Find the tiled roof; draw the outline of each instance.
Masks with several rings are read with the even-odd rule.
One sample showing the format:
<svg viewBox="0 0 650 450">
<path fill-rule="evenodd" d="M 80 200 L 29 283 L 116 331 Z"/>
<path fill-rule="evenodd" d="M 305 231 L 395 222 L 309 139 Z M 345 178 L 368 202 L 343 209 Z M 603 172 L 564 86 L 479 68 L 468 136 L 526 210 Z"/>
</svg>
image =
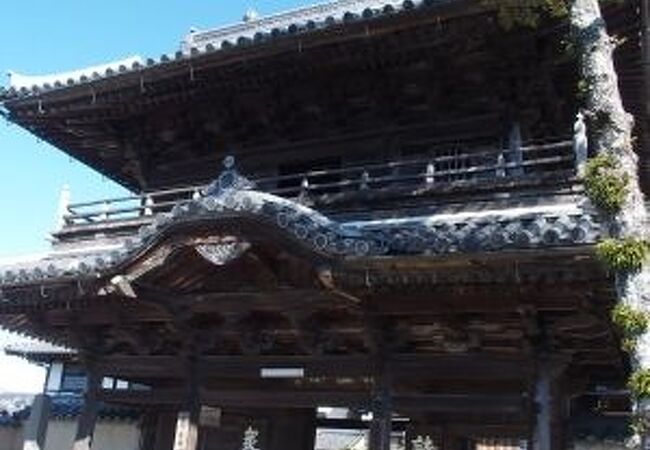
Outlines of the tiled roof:
<svg viewBox="0 0 650 450">
<path fill-rule="evenodd" d="M 284 36 L 298 35 L 358 21 L 366 21 L 399 13 L 405 11 L 451 3 L 459 0 L 338 0 L 261 18 L 254 18 L 239 24 L 203 31 L 191 32 L 183 39 L 180 50 L 174 54 L 164 54 L 158 59 L 149 58 L 145 61 L 137 57 L 67 73 L 44 76 L 29 76 L 12 73 L 8 89 L 0 88 L 0 100 L 31 96 L 45 92 L 77 85 L 91 83 L 96 80 L 144 70 L 149 67 L 162 65 L 181 60 L 190 59 L 204 54 L 266 42 Z"/>
<path fill-rule="evenodd" d="M 451 213 L 358 222 L 337 222 L 304 205 L 256 190 L 232 168 L 225 171 L 206 191 L 202 197 L 185 204 L 179 204 L 169 213 L 157 214 L 149 225 L 142 228 L 139 233 L 112 250 L 74 253 L 21 265 L 0 265 L 0 285 L 32 284 L 44 280 L 97 277 L 108 275 L 117 264 L 125 263 L 150 246 L 173 226 L 205 220 L 219 221 L 223 217 L 241 216 L 251 218 L 272 227 L 316 253 L 333 257 L 354 258 L 418 255 L 443 255 L 463 253 L 477 253 L 513 249 L 533 249 L 595 244 L 604 232 L 596 214 L 571 199 L 545 205 L 529 206 L 513 205 L 487 210 L 458 210 Z M 0 297 L 0 304 L 10 302 Z"/>
<path fill-rule="evenodd" d="M 240 23 L 220 28 L 202 31 L 191 31 L 182 42 L 182 51 L 189 54 L 193 49 L 205 50 L 208 44 L 218 48 L 225 42 L 235 43 L 247 41 L 263 40 L 264 35 L 277 35 L 287 32 L 296 33 L 326 27 L 342 20 L 349 21 L 361 18 L 369 18 L 384 13 L 393 12 L 405 7 L 405 3 L 403 0 L 340 0 L 319 4 L 260 18 L 251 18 Z M 406 7 L 412 7 L 416 4 L 411 2 Z"/>
<path fill-rule="evenodd" d="M 77 354 L 75 350 L 42 341 L 30 339 L 24 339 L 19 342 L 11 343 L 5 346 L 4 350 L 6 354 L 25 358 L 45 356 L 45 355 L 60 356 L 65 356 Z"/>
<path fill-rule="evenodd" d="M 88 81 L 104 77 L 112 71 L 123 72 L 127 67 L 130 68 L 142 64 L 142 60 L 138 55 L 120 60 L 73 71 L 38 76 L 24 75 L 11 71 L 8 73 L 9 79 L 9 87 L 16 90 L 29 89 L 36 87 L 50 88 L 63 87 L 67 85 L 73 85 L 82 81 Z"/>
<path fill-rule="evenodd" d="M 128 250 L 124 244 L 119 243 L 113 246 L 89 247 L 84 247 L 74 250 L 62 252 L 54 251 L 36 258 L 11 260 L 7 258 L 0 262 L 0 285 L 10 280 L 17 282 L 24 281 L 34 281 L 58 278 L 75 277 L 82 275 L 90 275 L 100 270 L 110 267 L 124 259 L 128 255 Z"/>
<path fill-rule="evenodd" d="M 33 395 L 11 394 L 0 394 L 0 426 L 18 426 L 29 417 Z M 83 398 L 78 395 L 71 394 L 69 395 L 54 395 L 50 396 L 52 403 L 51 402 L 50 418 L 55 419 L 71 419 L 75 418 L 80 414 L 83 404 Z M 100 403 L 100 408 L 98 414 L 100 418 L 114 420 L 134 420 L 138 418 L 140 413 L 137 409 L 116 405 Z"/>
</svg>

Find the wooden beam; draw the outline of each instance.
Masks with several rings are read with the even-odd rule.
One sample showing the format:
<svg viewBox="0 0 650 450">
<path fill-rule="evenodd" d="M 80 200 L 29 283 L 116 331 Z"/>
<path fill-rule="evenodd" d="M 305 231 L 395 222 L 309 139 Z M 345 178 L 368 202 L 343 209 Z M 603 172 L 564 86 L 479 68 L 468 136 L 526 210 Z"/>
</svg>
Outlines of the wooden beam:
<svg viewBox="0 0 650 450">
<path fill-rule="evenodd" d="M 523 357 L 503 357 L 470 353 L 462 355 L 393 354 L 387 361 L 395 376 L 400 376 L 417 378 L 423 376 L 432 379 L 461 379 L 472 380 L 497 379 L 522 379 L 532 375 L 532 368 Z M 262 368 L 303 368 L 306 377 L 328 376 L 337 377 L 372 375 L 373 361 L 369 355 L 349 356 L 325 356 L 321 355 L 303 356 L 290 355 L 282 356 L 234 356 L 203 356 L 200 363 L 201 369 L 207 378 L 223 378 L 232 377 L 252 379 L 258 379 Z M 176 356 L 154 356 L 138 355 L 136 356 L 110 356 L 102 359 L 101 368 L 106 375 L 129 377 L 154 378 L 177 378 L 185 376 Z"/>
<path fill-rule="evenodd" d="M 200 399 L 202 404 L 224 407 L 249 408 L 311 408 L 321 406 L 344 407 L 368 409 L 372 407 L 371 392 L 350 391 L 300 390 L 255 390 L 229 389 L 227 390 L 200 390 Z M 393 401 L 395 411 L 404 412 L 421 412 L 459 414 L 520 414 L 528 408 L 525 397 L 518 395 L 470 395 L 460 394 L 456 395 L 418 394 L 394 394 Z M 132 405 L 180 406 L 184 400 L 184 392 L 178 389 L 147 391 L 103 391 L 100 398 L 105 402 Z"/>
<path fill-rule="evenodd" d="M 523 396 L 510 394 L 504 395 L 467 395 L 463 394 L 453 395 L 430 395 L 426 394 L 418 395 L 414 394 L 409 396 L 401 395 L 395 395 L 394 400 L 395 410 L 399 412 L 418 412 L 470 414 L 519 414 L 527 409 L 527 401 Z"/>
</svg>

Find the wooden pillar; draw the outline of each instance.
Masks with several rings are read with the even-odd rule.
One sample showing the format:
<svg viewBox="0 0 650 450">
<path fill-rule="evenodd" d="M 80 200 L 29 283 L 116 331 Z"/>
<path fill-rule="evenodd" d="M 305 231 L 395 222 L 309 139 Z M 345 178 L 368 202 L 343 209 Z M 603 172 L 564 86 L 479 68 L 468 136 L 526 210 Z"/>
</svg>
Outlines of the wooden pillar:
<svg viewBox="0 0 650 450">
<path fill-rule="evenodd" d="M 564 404 L 558 380 L 564 368 L 563 364 L 555 363 L 547 358 L 542 358 L 538 363 L 537 378 L 535 388 L 535 397 L 536 410 L 532 441 L 532 450 L 560 450 L 565 448 L 564 442 L 565 438 L 563 431 L 564 425 Z"/>
<path fill-rule="evenodd" d="M 545 364 L 541 364 L 535 386 L 535 398 L 536 410 L 535 425 L 533 437 L 533 450 L 551 450 L 551 392 L 551 383 L 549 371 Z"/>
<path fill-rule="evenodd" d="M 459 450 L 461 445 L 459 436 L 454 433 L 448 426 L 443 427 L 442 440 L 442 450 Z"/>
<path fill-rule="evenodd" d="M 196 358 L 191 358 L 188 362 L 187 373 L 186 396 L 185 402 L 177 417 L 173 450 L 197 450 L 199 426 L 200 404 L 199 398 L 198 367 Z"/>
<path fill-rule="evenodd" d="M 98 395 L 101 384 L 102 377 L 98 371 L 95 364 L 89 363 L 86 365 L 87 375 L 87 379 L 84 397 L 84 403 L 77 422 L 77 429 L 73 445 L 71 450 L 88 450 L 91 448 L 99 407 Z"/>
<path fill-rule="evenodd" d="M 23 450 L 43 450 L 45 447 L 45 442 L 51 406 L 51 400 L 48 395 L 40 394 L 35 397 L 32 404 L 29 417 L 23 428 Z"/>
<path fill-rule="evenodd" d="M 372 410 L 373 416 L 369 432 L 369 450 L 390 450 L 390 445 L 392 426 L 392 401 L 390 389 L 390 377 L 385 363 L 385 359 L 381 358 L 378 363 L 375 375 L 375 384 L 373 392 L 372 405 Z"/>
<path fill-rule="evenodd" d="M 173 448 L 174 443 L 175 423 L 176 425 L 177 414 L 172 411 L 161 411 L 158 417 L 154 442 L 153 446 L 153 450 L 169 450 Z M 147 450 L 146 448 L 141 450 Z"/>
<path fill-rule="evenodd" d="M 157 409 L 151 409 L 142 413 L 139 424 L 140 436 L 139 450 L 157 450 L 156 442 L 159 432 L 159 424 L 161 420 L 161 412 Z M 173 445 L 170 443 L 162 450 L 168 450 Z M 172 423 L 171 429 L 173 429 L 173 425 Z"/>
<path fill-rule="evenodd" d="M 511 170 L 511 174 L 515 176 L 519 176 L 523 175 L 523 168 L 521 165 L 523 162 L 522 143 L 521 128 L 519 123 L 516 122 L 512 124 L 508 139 L 508 143 L 510 154 L 511 161 L 517 166 Z"/>
</svg>

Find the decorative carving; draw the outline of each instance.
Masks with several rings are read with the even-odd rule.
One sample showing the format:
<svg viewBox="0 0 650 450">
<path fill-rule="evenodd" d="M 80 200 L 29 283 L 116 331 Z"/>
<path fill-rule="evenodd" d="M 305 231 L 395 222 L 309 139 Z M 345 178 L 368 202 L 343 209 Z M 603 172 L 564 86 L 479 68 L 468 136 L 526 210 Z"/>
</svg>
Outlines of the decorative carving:
<svg viewBox="0 0 650 450">
<path fill-rule="evenodd" d="M 218 266 L 224 266 L 241 257 L 251 246 L 249 242 L 237 241 L 232 240 L 211 244 L 200 244 L 195 246 L 196 252 L 206 260 L 211 263 Z"/>
<path fill-rule="evenodd" d="M 129 280 L 135 280 L 163 265 L 169 256 L 174 250 L 172 246 L 166 245 L 156 250 L 139 264 L 136 268 L 130 270 L 128 276 Z"/>
<path fill-rule="evenodd" d="M 206 196 L 218 196 L 229 190 L 247 190 L 255 188 L 255 183 L 248 179 L 240 175 L 235 166 L 235 158 L 230 155 L 224 158 L 223 165 L 225 170 L 220 174 L 218 178 L 207 187 L 204 192 Z"/>
</svg>

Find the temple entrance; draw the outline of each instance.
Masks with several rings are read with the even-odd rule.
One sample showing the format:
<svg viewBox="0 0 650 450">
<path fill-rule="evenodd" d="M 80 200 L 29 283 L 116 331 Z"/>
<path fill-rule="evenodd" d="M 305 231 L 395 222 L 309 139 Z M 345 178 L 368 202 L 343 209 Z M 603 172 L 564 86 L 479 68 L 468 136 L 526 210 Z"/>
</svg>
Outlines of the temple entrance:
<svg viewBox="0 0 650 450">
<path fill-rule="evenodd" d="M 262 409 L 229 409 L 209 408 L 201 415 L 196 449 L 203 450 L 372 450 L 384 445 L 387 450 L 528 450 L 532 448 L 530 442 L 524 435 L 527 431 L 525 427 L 518 429 L 512 426 L 479 424 L 466 420 L 430 422 L 426 415 L 421 413 L 410 416 L 395 414 L 384 437 L 377 429 L 377 422 L 371 413 L 346 408 Z M 182 449 L 176 436 L 179 432 L 178 422 L 172 427 L 175 415 L 167 413 L 157 413 L 157 429 L 143 445 L 143 450 L 157 450 L 168 449 L 172 440 L 176 439 L 176 449 Z"/>
<path fill-rule="evenodd" d="M 197 448 L 201 450 L 231 450 L 278 449 L 297 450 L 312 449 L 315 436 L 314 432 L 315 410 L 303 410 L 249 411 L 247 415 L 244 411 L 227 411 L 222 415 L 220 424 L 203 425 L 200 430 Z"/>
</svg>

